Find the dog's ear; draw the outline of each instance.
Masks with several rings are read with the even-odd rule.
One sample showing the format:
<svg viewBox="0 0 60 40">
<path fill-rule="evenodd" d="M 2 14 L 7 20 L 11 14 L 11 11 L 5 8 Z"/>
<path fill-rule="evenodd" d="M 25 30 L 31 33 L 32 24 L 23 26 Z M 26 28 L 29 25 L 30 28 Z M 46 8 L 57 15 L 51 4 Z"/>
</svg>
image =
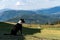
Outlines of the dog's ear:
<svg viewBox="0 0 60 40">
<path fill-rule="evenodd" d="M 26 20 L 22 19 L 22 22 L 25 23 L 25 21 Z"/>
<path fill-rule="evenodd" d="M 21 23 L 25 23 L 25 20 L 23 19 L 19 19 L 23 22 Z"/>
</svg>

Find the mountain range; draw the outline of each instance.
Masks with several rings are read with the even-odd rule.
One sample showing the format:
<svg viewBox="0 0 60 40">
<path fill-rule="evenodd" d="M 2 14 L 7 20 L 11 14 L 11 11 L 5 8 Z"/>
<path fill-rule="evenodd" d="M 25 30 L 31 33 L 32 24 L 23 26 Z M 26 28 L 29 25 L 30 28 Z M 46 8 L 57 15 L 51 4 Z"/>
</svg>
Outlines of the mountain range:
<svg viewBox="0 0 60 40">
<path fill-rule="evenodd" d="M 0 10 L 0 21 L 5 21 L 12 22 L 16 22 L 21 18 L 25 19 L 26 23 L 39 23 L 43 24 L 49 22 L 51 23 L 55 21 L 60 20 L 60 6 L 56 7 L 47 9 L 37 10 L 19 10 L 7 9 Z"/>
</svg>

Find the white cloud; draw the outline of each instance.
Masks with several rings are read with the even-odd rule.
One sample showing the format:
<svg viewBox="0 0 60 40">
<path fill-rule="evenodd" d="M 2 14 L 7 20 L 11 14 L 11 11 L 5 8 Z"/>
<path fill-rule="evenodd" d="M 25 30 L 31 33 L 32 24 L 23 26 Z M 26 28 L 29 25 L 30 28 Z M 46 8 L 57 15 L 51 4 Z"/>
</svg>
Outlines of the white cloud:
<svg viewBox="0 0 60 40">
<path fill-rule="evenodd" d="M 37 9 L 45 8 L 49 8 L 57 6 L 60 6 L 60 1 L 58 0 L 53 1 L 49 0 L 27 0 L 25 1 L 26 0 L 22 1 L 26 3 L 29 8 L 30 5 L 30 8 Z"/>
<path fill-rule="evenodd" d="M 45 8 L 49 8 L 57 6 L 60 6 L 60 0 L 1 0 L 0 3 L 0 5 L 5 5 L 5 7 L 17 9 L 40 9 Z M 0 8 L 2 8 L 1 6 Z"/>
<path fill-rule="evenodd" d="M 57 6 L 60 6 L 60 1 L 58 0 L 52 0 L 54 1 L 48 0 L 18 0 L 15 2 L 16 3 L 12 5 L 11 8 L 20 9 L 42 9 L 49 8 Z"/>
<path fill-rule="evenodd" d="M 26 4 L 24 3 L 21 1 L 22 2 L 18 1 L 17 1 L 15 5 L 18 6 L 22 5 L 21 6 Z"/>
<path fill-rule="evenodd" d="M 0 9 L 4 9 L 5 7 L 5 5 L 0 5 Z"/>
<path fill-rule="evenodd" d="M 20 2 L 17 2 L 16 5 L 19 6 L 20 4 Z"/>
<path fill-rule="evenodd" d="M 0 2 L 5 2 L 10 0 L 0 0 Z"/>
</svg>

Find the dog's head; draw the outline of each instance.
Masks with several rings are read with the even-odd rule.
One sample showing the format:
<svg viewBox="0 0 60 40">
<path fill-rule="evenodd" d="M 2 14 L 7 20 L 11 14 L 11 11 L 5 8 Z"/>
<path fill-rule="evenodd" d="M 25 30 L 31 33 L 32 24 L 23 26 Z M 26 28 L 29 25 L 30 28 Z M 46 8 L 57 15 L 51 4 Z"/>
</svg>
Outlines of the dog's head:
<svg viewBox="0 0 60 40">
<path fill-rule="evenodd" d="M 25 23 L 25 20 L 23 19 L 19 19 L 23 22 L 21 23 Z"/>
</svg>

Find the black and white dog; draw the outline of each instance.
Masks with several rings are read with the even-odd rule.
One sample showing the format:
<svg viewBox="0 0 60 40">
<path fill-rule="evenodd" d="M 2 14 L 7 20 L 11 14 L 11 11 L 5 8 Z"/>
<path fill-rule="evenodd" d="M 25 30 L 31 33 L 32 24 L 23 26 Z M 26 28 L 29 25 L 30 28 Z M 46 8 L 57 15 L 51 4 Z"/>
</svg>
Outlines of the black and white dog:
<svg viewBox="0 0 60 40">
<path fill-rule="evenodd" d="M 17 24 L 13 27 L 10 33 L 10 35 L 17 35 L 17 32 L 20 31 L 22 35 L 22 24 L 25 23 L 24 19 L 20 19 Z M 6 35 L 8 35 L 7 33 Z"/>
<path fill-rule="evenodd" d="M 17 32 L 20 31 L 22 35 L 22 24 L 25 23 L 24 19 L 20 19 L 17 24 L 12 28 L 14 29 L 12 29 L 10 34 L 13 35 L 17 35 Z"/>
</svg>

